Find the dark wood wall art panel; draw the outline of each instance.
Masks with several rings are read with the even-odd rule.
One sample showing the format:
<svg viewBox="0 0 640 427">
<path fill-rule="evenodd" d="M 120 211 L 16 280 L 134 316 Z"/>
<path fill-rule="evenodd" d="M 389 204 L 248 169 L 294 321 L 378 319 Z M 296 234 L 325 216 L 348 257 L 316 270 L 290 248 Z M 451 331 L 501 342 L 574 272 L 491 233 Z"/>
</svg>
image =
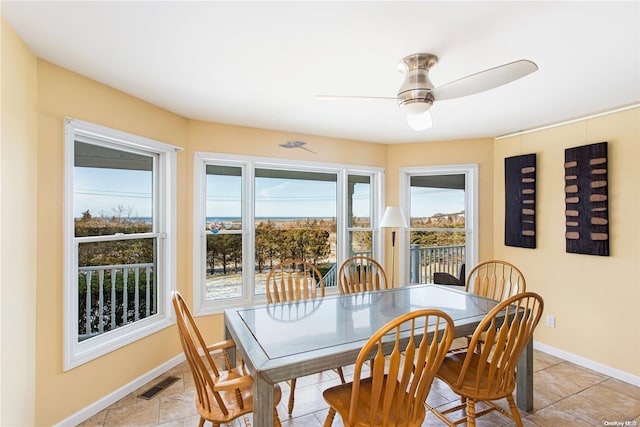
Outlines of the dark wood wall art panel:
<svg viewBox="0 0 640 427">
<path fill-rule="evenodd" d="M 607 142 L 593 144 L 565 150 L 565 178 L 566 252 L 573 253 L 605 256 L 609 255 L 608 185 L 608 165 Z"/>
<path fill-rule="evenodd" d="M 505 158 L 505 245 L 527 248 L 536 248 L 536 224 L 535 220 L 536 206 L 536 154 L 529 154 Z"/>
</svg>

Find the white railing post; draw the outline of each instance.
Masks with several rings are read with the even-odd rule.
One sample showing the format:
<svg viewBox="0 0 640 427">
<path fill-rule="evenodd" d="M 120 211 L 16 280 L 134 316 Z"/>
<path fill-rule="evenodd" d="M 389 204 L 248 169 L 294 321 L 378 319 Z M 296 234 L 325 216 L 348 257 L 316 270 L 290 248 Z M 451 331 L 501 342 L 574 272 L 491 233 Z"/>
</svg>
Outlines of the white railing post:
<svg viewBox="0 0 640 427">
<path fill-rule="evenodd" d="M 129 268 L 124 268 L 123 271 L 123 318 L 122 320 L 124 326 L 128 323 L 128 278 Z"/>
<path fill-rule="evenodd" d="M 92 271 L 88 270 L 86 276 L 87 289 L 85 301 L 85 305 L 86 303 L 85 312 L 86 316 L 85 325 L 85 334 L 90 336 L 91 332 L 91 307 L 92 276 Z"/>
</svg>

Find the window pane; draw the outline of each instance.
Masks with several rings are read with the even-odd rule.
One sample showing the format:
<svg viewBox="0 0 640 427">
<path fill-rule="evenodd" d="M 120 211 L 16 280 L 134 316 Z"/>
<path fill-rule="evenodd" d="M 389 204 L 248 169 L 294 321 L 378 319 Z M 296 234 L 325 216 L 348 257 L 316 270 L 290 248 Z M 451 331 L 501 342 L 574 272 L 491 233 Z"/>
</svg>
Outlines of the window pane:
<svg viewBox="0 0 640 427">
<path fill-rule="evenodd" d="M 432 283 L 434 272 L 447 272 L 457 277 L 461 266 L 465 262 L 466 254 L 466 243 L 465 239 L 466 233 L 463 231 L 442 232 L 430 231 L 411 231 L 410 236 L 410 262 L 411 268 L 410 277 L 411 283 Z"/>
<path fill-rule="evenodd" d="M 206 197 L 205 228 L 208 232 L 206 236 L 207 253 L 206 258 L 206 284 L 205 301 L 211 301 L 243 297 L 243 286 L 242 263 L 243 258 L 242 247 L 242 235 L 227 232 L 242 231 L 242 168 L 234 166 L 214 165 L 206 165 Z"/>
<path fill-rule="evenodd" d="M 372 254 L 371 249 L 371 243 L 372 233 L 369 231 L 353 231 L 349 233 L 349 243 L 350 251 L 348 255 L 350 257 L 361 254 L 369 256 L 373 255 Z"/>
<path fill-rule="evenodd" d="M 410 228 L 465 228 L 465 175 L 438 175 L 436 176 L 411 176 L 410 201 Z"/>
<path fill-rule="evenodd" d="M 264 279 L 270 267 L 288 258 L 307 260 L 323 270 L 335 263 L 337 174 L 324 173 L 263 169 L 256 169 L 255 188 L 256 256 L 256 280 L 255 295 L 264 294 Z"/>
<path fill-rule="evenodd" d="M 211 301 L 232 298 L 238 298 L 243 295 L 242 262 L 242 234 L 206 234 L 207 245 L 206 264 L 206 292 L 205 301 Z"/>
<path fill-rule="evenodd" d="M 207 165 L 206 170 L 206 211 L 205 215 L 207 224 L 204 227 L 214 232 L 222 230 L 242 230 L 242 168 L 216 165 Z"/>
<path fill-rule="evenodd" d="M 78 342 L 86 339 L 153 315 L 157 313 L 157 282 L 155 261 L 156 257 L 156 238 L 118 240 L 103 242 L 80 243 L 78 249 Z"/>
<path fill-rule="evenodd" d="M 433 283 L 433 272 L 446 272 L 458 277 L 461 264 L 465 262 L 466 248 L 465 209 L 465 188 L 466 182 L 464 173 L 453 175 L 434 175 L 414 176 L 410 177 L 410 222 L 410 279 L 412 283 Z"/>
<path fill-rule="evenodd" d="M 78 226 L 78 220 L 84 220 L 82 231 L 76 227 L 75 236 L 106 235 L 118 233 L 134 233 L 152 231 L 153 209 L 153 156 L 139 154 L 82 142 L 75 141 L 74 150 L 74 187 L 73 194 L 74 216 Z"/>
<path fill-rule="evenodd" d="M 348 175 L 348 190 L 349 194 L 348 203 L 348 227 L 352 228 L 369 228 L 371 224 L 371 176 Z"/>
</svg>

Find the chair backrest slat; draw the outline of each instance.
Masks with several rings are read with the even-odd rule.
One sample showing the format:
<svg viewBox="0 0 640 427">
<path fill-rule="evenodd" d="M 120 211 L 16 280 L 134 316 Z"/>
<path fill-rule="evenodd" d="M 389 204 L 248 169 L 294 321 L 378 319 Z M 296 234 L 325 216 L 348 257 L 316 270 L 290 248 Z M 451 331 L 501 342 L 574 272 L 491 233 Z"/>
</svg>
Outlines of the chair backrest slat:
<svg viewBox="0 0 640 427">
<path fill-rule="evenodd" d="M 320 272 L 314 265 L 306 261 L 295 259 L 287 259 L 272 268 L 267 276 L 266 283 L 266 290 L 268 303 L 276 303 L 314 299 L 317 297 L 325 295 L 324 281 Z"/>
<path fill-rule="evenodd" d="M 454 336 L 454 325 L 450 317 L 442 311 L 433 309 L 425 309 L 407 313 L 391 321 L 378 330 L 362 348 L 355 363 L 348 422 L 344 424 L 353 425 L 357 416 L 368 418 L 370 425 L 389 425 L 390 420 L 403 420 L 404 425 L 421 425 L 425 415 L 424 402 L 429 392 L 432 382 L 446 355 Z M 371 394 L 364 397 L 360 395 L 361 381 L 370 380 L 362 375 L 363 364 L 372 359 L 371 370 Z M 369 414 L 359 414 L 363 407 L 369 407 Z M 369 400 L 364 406 L 360 400 L 365 398 Z"/>
<path fill-rule="evenodd" d="M 357 255 L 344 261 L 341 265 L 338 271 L 338 285 L 341 294 L 348 294 L 357 293 L 375 290 L 387 289 L 388 285 L 386 274 L 382 265 L 372 258 L 362 255 Z"/>
<path fill-rule="evenodd" d="M 531 292 L 527 292 L 512 296 L 499 304 L 485 316 L 476 329 L 470 341 L 469 348 L 474 350 L 479 340 L 483 341 L 480 351 L 469 351 L 466 355 L 457 382 L 458 388 L 464 384 L 474 384 L 474 394 L 480 395 L 486 400 L 492 400 L 497 396 L 501 397 L 514 390 L 516 377 L 515 373 L 517 364 L 520 356 L 531 339 L 542 314 L 544 304 L 540 296 Z"/>
<path fill-rule="evenodd" d="M 465 284 L 465 291 L 499 301 L 502 301 L 512 296 L 526 291 L 526 284 L 523 273 L 514 265 L 508 262 L 500 260 L 490 260 L 478 264 L 468 274 Z"/>
</svg>

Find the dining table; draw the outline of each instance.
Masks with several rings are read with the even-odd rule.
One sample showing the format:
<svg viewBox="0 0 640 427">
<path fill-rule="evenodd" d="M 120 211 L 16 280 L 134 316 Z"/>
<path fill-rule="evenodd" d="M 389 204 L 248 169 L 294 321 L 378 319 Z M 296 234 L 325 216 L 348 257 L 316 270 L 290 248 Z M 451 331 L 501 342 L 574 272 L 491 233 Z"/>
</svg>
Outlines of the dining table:
<svg viewBox="0 0 640 427">
<path fill-rule="evenodd" d="M 364 344 L 381 327 L 393 319 L 408 312 L 423 309 L 439 309 L 448 314 L 454 322 L 456 337 L 465 337 L 472 334 L 481 320 L 499 302 L 465 292 L 453 286 L 427 285 L 409 285 L 396 288 L 345 295 L 332 295 L 310 300 L 273 304 L 267 304 L 225 309 L 224 315 L 225 338 L 234 340 L 237 351 L 254 377 L 253 389 L 254 397 L 254 426 L 273 427 L 274 385 L 284 381 L 353 364 Z M 521 356 L 517 368 L 516 404 L 521 410 L 530 411 L 533 407 L 533 347 L 531 341 Z"/>
</svg>

